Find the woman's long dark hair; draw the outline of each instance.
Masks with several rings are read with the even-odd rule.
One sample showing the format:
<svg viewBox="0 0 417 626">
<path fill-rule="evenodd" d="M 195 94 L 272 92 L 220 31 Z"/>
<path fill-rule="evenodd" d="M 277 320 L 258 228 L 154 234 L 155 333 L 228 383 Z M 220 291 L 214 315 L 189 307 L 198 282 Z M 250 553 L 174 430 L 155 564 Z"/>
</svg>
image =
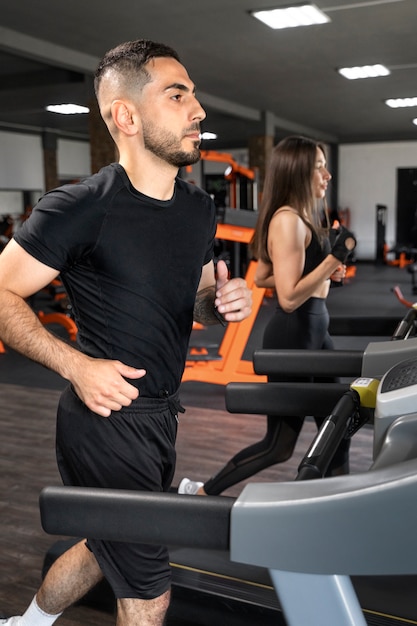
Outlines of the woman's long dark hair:
<svg viewBox="0 0 417 626">
<path fill-rule="evenodd" d="M 326 229 L 322 227 L 321 218 L 317 203 L 312 187 L 312 180 L 317 158 L 317 147 L 325 154 L 325 149 L 321 144 L 302 136 L 290 136 L 278 143 L 273 150 L 265 178 L 263 193 L 257 224 L 251 246 L 254 257 L 265 262 L 270 262 L 268 251 L 268 232 L 270 221 L 277 210 L 283 206 L 291 206 L 299 215 L 304 222 L 310 227 L 320 240 L 326 235 Z"/>
</svg>

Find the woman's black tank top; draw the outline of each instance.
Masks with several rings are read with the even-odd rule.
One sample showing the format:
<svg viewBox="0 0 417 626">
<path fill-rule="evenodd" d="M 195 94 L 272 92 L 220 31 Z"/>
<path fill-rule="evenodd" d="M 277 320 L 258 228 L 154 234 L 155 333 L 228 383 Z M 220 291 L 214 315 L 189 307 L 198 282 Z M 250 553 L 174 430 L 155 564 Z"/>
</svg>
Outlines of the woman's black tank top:
<svg viewBox="0 0 417 626">
<path fill-rule="evenodd" d="M 310 243 L 305 251 L 305 263 L 303 273 L 302 275 L 304 276 L 308 274 L 318 266 L 326 257 L 330 252 L 330 243 L 328 238 L 323 239 L 321 244 L 317 236 L 312 229 L 312 238 Z"/>
</svg>

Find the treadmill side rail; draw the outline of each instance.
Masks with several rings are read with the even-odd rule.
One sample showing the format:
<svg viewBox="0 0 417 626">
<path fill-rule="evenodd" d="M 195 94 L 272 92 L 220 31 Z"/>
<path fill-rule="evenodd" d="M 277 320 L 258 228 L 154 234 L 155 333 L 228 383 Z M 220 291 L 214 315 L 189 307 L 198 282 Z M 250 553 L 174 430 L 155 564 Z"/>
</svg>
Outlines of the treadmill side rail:
<svg viewBox="0 0 417 626">
<path fill-rule="evenodd" d="M 417 338 L 411 338 L 404 341 L 396 341 L 370 342 L 363 353 L 362 370 L 361 375 L 365 377 L 380 378 L 391 368 L 400 362 L 417 356 Z"/>
<path fill-rule="evenodd" d="M 124 490 L 59 486 L 61 487 L 45 487 L 40 494 L 40 509 L 42 526 L 46 533 L 79 537 L 90 537 L 109 540 L 156 544 L 169 544 L 175 546 L 197 547 L 209 549 L 228 550 L 229 544 L 230 510 L 235 500 L 229 497 L 204 497 L 198 498 L 172 493 L 162 493 Z"/>
<path fill-rule="evenodd" d="M 273 569 L 314 574 L 373 575 L 401 575 L 417 573 L 417 532 L 417 458 L 394 466 L 352 475 L 301 482 L 260 484 L 253 483 L 246 486 L 233 507 L 231 517 L 231 559 L 236 562 L 249 563 Z"/>
</svg>

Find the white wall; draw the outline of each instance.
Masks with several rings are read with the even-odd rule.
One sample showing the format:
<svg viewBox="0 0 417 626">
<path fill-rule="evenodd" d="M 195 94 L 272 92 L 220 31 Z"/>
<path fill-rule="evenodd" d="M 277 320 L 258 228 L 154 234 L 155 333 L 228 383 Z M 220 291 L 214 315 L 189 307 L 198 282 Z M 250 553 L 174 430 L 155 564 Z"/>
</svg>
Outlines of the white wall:
<svg viewBox="0 0 417 626">
<path fill-rule="evenodd" d="M 9 214 L 15 217 L 22 213 L 24 209 L 23 191 L 30 192 L 29 196 L 32 205 L 38 200 L 44 189 L 43 153 L 41 136 L 12 132 L 0 131 L 0 215 Z M 89 174 L 91 170 L 90 161 L 90 151 L 88 142 L 63 139 L 59 139 L 57 143 L 57 156 L 58 178 L 62 180 L 71 180 L 81 178 Z"/>
<path fill-rule="evenodd" d="M 350 226 L 358 238 L 357 255 L 358 260 L 374 260 L 376 253 L 376 204 L 382 204 L 388 206 L 386 239 L 389 246 L 395 245 L 396 237 L 395 229 L 396 213 L 396 182 L 397 168 L 406 167 L 417 167 L 417 142 L 404 142 L 356 144 L 344 144 L 339 147 L 339 209 L 349 208 L 351 216 Z M 2 205 L 0 209 L 0 214 L 10 212 L 6 205 L 9 198 L 14 214 L 16 203 L 15 194 L 9 193 L 15 190 L 33 190 L 35 198 L 39 196 L 44 187 L 42 141 L 41 136 L 7 132 L 0 132 L 0 192 L 9 192 L 1 194 Z M 64 139 L 58 139 L 58 175 L 61 180 L 70 180 L 84 177 L 90 173 L 90 155 L 88 142 Z M 206 172 L 215 173 L 224 171 L 225 165 L 206 161 L 203 166 Z M 231 151 L 235 159 L 243 165 L 247 165 L 248 150 Z M 187 178 L 199 179 L 198 163 Z"/>
<path fill-rule="evenodd" d="M 44 185 L 42 138 L 38 135 L 32 135 L 0 131 L 0 190 L 42 190 Z M 58 179 L 64 179 L 81 178 L 91 173 L 89 143 L 75 140 L 59 139 L 57 143 L 57 157 Z"/>
<path fill-rule="evenodd" d="M 16 189 L 18 190 L 43 189 L 44 185 L 43 168 L 42 145 L 41 137 L 36 135 L 31 135 L 7 132 L 0 132 L 0 189 Z"/>
<path fill-rule="evenodd" d="M 63 139 L 59 139 L 57 147 L 57 158 L 58 176 L 60 180 L 73 180 L 83 178 L 91 173 L 90 152 L 89 143 L 79 141 Z"/>
<path fill-rule="evenodd" d="M 375 259 L 376 253 L 376 204 L 382 204 L 387 206 L 386 242 L 391 248 L 396 242 L 395 222 L 396 217 L 397 168 L 408 167 L 417 168 L 417 141 L 415 142 L 403 142 L 360 144 L 348 144 L 339 146 L 339 208 L 344 209 L 349 207 L 351 216 L 350 227 L 357 237 L 358 243 L 356 252 L 359 260 Z"/>
</svg>

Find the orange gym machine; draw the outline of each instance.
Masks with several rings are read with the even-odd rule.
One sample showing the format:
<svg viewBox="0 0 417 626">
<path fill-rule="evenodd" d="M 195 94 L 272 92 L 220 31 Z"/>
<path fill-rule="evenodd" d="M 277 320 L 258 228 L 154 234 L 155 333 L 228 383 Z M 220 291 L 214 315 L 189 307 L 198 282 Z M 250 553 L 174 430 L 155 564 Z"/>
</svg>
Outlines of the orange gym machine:
<svg viewBox="0 0 417 626">
<path fill-rule="evenodd" d="M 408 247 L 404 246 L 396 246 L 390 250 L 389 244 L 384 243 L 383 250 L 383 259 L 385 264 L 392 266 L 396 266 L 401 269 L 407 266 L 415 263 L 415 258 L 417 251 L 415 248 Z"/>
<path fill-rule="evenodd" d="M 190 349 L 190 356 L 193 360 L 187 359 L 182 381 L 196 381 L 222 385 L 226 385 L 230 382 L 266 382 L 267 378 L 254 373 L 252 361 L 243 360 L 242 356 L 264 297 L 265 289 L 256 287 L 254 283 L 254 276 L 256 268 L 256 261 L 251 261 L 245 277 L 248 286 L 252 291 L 253 302 L 251 315 L 243 321 L 236 323 L 229 323 L 219 346 L 217 358 L 211 357 L 206 349 Z"/>
<path fill-rule="evenodd" d="M 230 382 L 267 382 L 266 377 L 254 374 L 252 362 L 243 359 L 242 357 L 265 294 L 266 289 L 255 286 L 254 279 L 257 262 L 251 261 L 245 276 L 248 287 L 252 290 L 252 311 L 250 316 L 241 322 L 228 324 L 215 358 L 211 357 L 207 349 L 190 348 L 190 357 L 187 361 L 182 381 L 196 381 L 224 385 Z M 240 243 L 249 243 L 253 234 L 253 229 L 245 226 L 230 224 L 218 224 L 216 237 Z"/>
<path fill-rule="evenodd" d="M 240 208 L 239 195 L 239 186 L 242 178 L 246 181 L 250 181 L 252 186 L 252 192 L 251 207 L 244 207 L 256 210 L 258 206 L 257 176 L 255 170 L 248 168 L 237 163 L 230 153 L 223 153 L 215 151 L 201 150 L 201 161 L 210 161 L 224 163 L 228 165 L 228 169 L 225 174 L 225 179 L 230 183 L 229 196 L 229 206 L 235 208 Z"/>
<path fill-rule="evenodd" d="M 252 362 L 243 359 L 243 354 L 265 294 L 265 289 L 256 287 L 254 280 L 257 262 L 251 261 L 248 266 L 245 277 L 248 286 L 252 291 L 252 312 L 250 316 L 241 322 L 228 324 L 215 356 L 210 354 L 208 348 L 196 348 L 191 345 L 182 381 L 196 381 L 224 385 L 230 382 L 266 382 L 266 377 L 254 374 Z M 229 196 L 229 204 L 231 208 L 225 209 L 225 216 L 224 223 L 218 223 L 216 234 L 217 239 L 235 243 L 234 266 L 236 270 L 240 267 L 240 244 L 249 244 L 253 235 L 257 214 L 254 210 L 242 210 L 238 208 L 240 195 L 240 185 L 242 178 L 251 183 L 252 196 L 250 200 L 251 208 L 256 209 L 258 205 L 258 193 L 256 172 L 237 163 L 231 154 L 205 150 L 201 152 L 201 160 L 222 162 L 229 166 L 224 178 L 230 183 Z M 202 327 L 195 324 L 194 329 Z"/>
<path fill-rule="evenodd" d="M 253 233 L 253 228 L 256 223 L 258 203 L 258 178 L 256 169 L 251 169 L 238 163 L 230 153 L 207 150 L 201 150 L 200 162 L 208 161 L 226 164 L 227 168 L 223 175 L 228 184 L 227 208 L 224 208 L 224 215 L 218 216 L 221 220 L 217 228 L 216 239 L 233 242 L 232 275 L 243 275 L 247 267 L 240 268 L 240 243 L 249 243 Z M 186 171 L 192 173 L 192 166 L 187 166 Z M 203 175 L 202 187 L 207 182 Z"/>
</svg>

